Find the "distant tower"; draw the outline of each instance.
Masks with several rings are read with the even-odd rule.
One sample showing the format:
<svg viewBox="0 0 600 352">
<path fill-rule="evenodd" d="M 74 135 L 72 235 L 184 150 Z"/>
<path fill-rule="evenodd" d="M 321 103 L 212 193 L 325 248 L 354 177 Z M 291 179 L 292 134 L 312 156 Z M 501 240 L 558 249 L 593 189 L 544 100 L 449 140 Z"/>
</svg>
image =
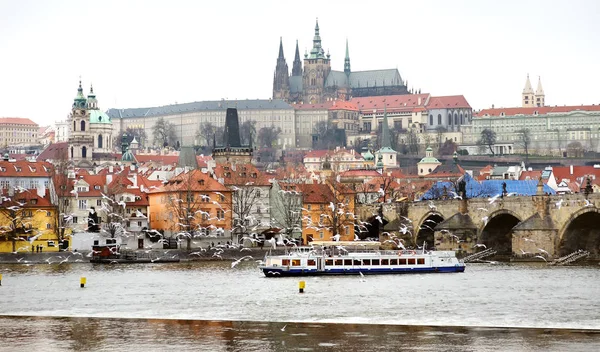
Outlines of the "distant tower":
<svg viewBox="0 0 600 352">
<path fill-rule="evenodd" d="M 545 105 L 545 95 L 542 86 L 541 81 L 541 77 L 538 77 L 538 83 L 537 88 L 535 94 L 535 106 L 540 107 L 546 106 Z"/>
<path fill-rule="evenodd" d="M 325 55 L 324 49 L 322 47 L 319 31 L 318 19 L 316 20 L 315 33 L 313 40 L 313 48 L 311 49 L 310 54 L 305 54 L 303 80 L 303 99 L 304 103 L 315 104 L 323 102 L 325 81 L 331 70 L 329 54 Z"/>
<path fill-rule="evenodd" d="M 377 153 L 382 159 L 383 167 L 388 168 L 393 168 L 397 167 L 397 152 L 391 148 L 391 134 L 389 130 L 389 125 L 386 108 L 386 105 L 384 105 L 384 115 L 382 123 L 381 134 L 381 149 Z"/>
<path fill-rule="evenodd" d="M 528 73 L 526 83 L 522 93 L 522 107 L 533 107 L 535 106 L 534 101 L 534 91 L 533 91 L 529 77 Z"/>
<path fill-rule="evenodd" d="M 299 49 L 298 45 L 298 41 L 296 39 L 296 44 L 295 57 L 293 62 L 292 75 L 293 76 L 302 76 L 302 63 L 300 57 Z"/>
<path fill-rule="evenodd" d="M 290 92 L 289 77 L 289 73 L 287 64 L 284 55 L 283 51 L 282 38 L 280 38 L 280 44 L 276 67 L 274 75 L 273 88 L 273 99 L 282 99 L 287 101 L 289 97 Z"/>
<path fill-rule="evenodd" d="M 213 141 L 214 145 L 212 157 L 218 163 L 250 163 L 252 159 L 253 151 L 252 145 L 242 146 L 239 133 L 239 122 L 237 109 L 233 108 L 228 108 L 226 112 L 225 128 L 223 135 L 223 142 L 222 146 L 216 146 L 216 142 Z"/>
<path fill-rule="evenodd" d="M 348 76 L 350 75 L 351 71 L 350 61 L 348 45 L 348 41 L 346 38 L 346 50 L 344 64 L 344 73 Z"/>
<path fill-rule="evenodd" d="M 92 158 L 93 138 L 90 132 L 90 110 L 88 110 L 88 101 L 84 95 L 82 86 L 80 81 L 76 96 L 73 103 L 71 113 L 68 120 L 70 125 L 70 131 L 68 143 L 69 147 L 69 159 L 73 161 L 75 166 L 87 168 L 92 166 Z M 90 96 L 90 103 L 94 103 L 95 95 Z"/>
</svg>

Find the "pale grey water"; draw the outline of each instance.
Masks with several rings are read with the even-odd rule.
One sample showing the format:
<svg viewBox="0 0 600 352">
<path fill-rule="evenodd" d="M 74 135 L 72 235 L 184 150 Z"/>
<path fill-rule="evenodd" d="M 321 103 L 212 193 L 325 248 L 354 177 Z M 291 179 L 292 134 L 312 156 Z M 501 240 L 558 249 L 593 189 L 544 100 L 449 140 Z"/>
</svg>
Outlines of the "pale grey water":
<svg viewBox="0 0 600 352">
<path fill-rule="evenodd" d="M 90 320 L 99 331 L 134 327 L 140 331 L 140 336 L 131 337 L 130 344 L 146 346 L 145 350 L 157 350 L 171 338 L 151 336 L 153 343 L 149 346 L 141 336 L 179 321 L 186 329 L 202 320 L 232 321 L 231 326 L 219 327 L 215 334 L 227 341 L 237 340 L 243 347 L 224 350 L 278 351 L 295 349 L 279 344 L 289 338 L 277 335 L 286 323 L 305 339 L 307 348 L 338 350 L 348 338 L 344 334 L 350 330 L 372 341 L 367 345 L 369 350 L 400 342 L 390 338 L 396 334 L 415 334 L 417 339 L 431 339 L 432 344 L 424 350 L 453 350 L 440 347 L 452 340 L 447 336 L 467 336 L 454 342 L 462 350 L 499 350 L 495 343 L 523 348 L 503 349 L 517 351 L 536 351 L 540 342 L 544 350 L 565 350 L 561 342 L 564 336 L 549 335 L 544 337 L 525 329 L 508 329 L 518 327 L 580 329 L 600 329 L 600 266 L 574 267 L 548 267 L 542 264 L 483 264 L 469 265 L 465 273 L 449 274 L 420 274 L 367 276 L 363 283 L 355 276 L 333 277 L 306 277 L 306 293 L 298 294 L 298 278 L 266 278 L 257 270 L 255 262 L 245 262 L 232 269 L 229 262 L 196 262 L 175 264 L 117 265 L 66 264 L 60 265 L 0 265 L 2 275 L 0 315 L 174 319 L 171 323 L 157 322 L 149 323 L 145 320 L 97 319 Z M 35 326 L 58 326 L 74 330 L 78 319 L 41 319 L 19 318 L 1 318 L 0 323 L 0 336 L 18 344 L 31 343 Z M 577 334 L 568 350 L 600 350 L 599 335 L 594 333 L 590 336 Z M 335 346 L 319 345 L 326 338 L 317 334 L 311 324 L 325 324 L 327 331 L 337 331 L 341 336 Z M 407 331 L 398 325 L 439 325 L 440 329 Z M 252 339 L 248 337 L 251 331 L 269 343 L 251 349 Z M 76 338 L 71 334 L 63 350 L 75 350 Z M 452 326 L 475 327 L 464 331 L 443 332 Z M 10 328 L 17 324 L 16 331 L 29 331 L 26 337 L 18 338 Z M 201 342 L 219 350 L 220 345 L 203 338 Z M 78 288 L 81 275 L 87 278 L 86 289 Z M 123 342 L 116 336 L 110 336 L 108 343 Z M 486 329 L 481 327 L 500 327 L 505 329 Z M 193 348 L 184 350 L 199 350 L 193 342 Z M 110 350 L 95 346 L 96 350 Z M 399 347 L 409 349 L 409 344 Z"/>
</svg>

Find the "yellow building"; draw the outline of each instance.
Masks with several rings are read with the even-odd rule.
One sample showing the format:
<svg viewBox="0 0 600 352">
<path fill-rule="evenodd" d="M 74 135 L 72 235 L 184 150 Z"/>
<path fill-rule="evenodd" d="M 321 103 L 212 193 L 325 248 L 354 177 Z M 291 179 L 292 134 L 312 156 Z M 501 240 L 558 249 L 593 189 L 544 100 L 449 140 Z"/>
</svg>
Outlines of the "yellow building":
<svg viewBox="0 0 600 352">
<path fill-rule="evenodd" d="M 196 236 L 210 236 L 226 240 L 230 239 L 231 233 L 232 213 L 231 209 L 232 199 L 232 191 L 215 180 L 210 174 L 197 170 L 192 170 L 180 174 L 172 178 L 161 187 L 149 193 L 150 221 L 151 229 L 163 232 L 166 237 L 173 237 L 183 233 L 190 233 Z"/>
<path fill-rule="evenodd" d="M 354 225 L 355 223 L 355 196 L 353 191 L 347 187 L 339 183 L 327 183 L 325 184 L 299 184 L 298 188 L 302 194 L 303 205 L 302 208 L 302 237 L 303 243 L 308 243 L 314 240 L 327 241 L 333 240 L 346 241 L 353 241 L 355 233 Z"/>
<path fill-rule="evenodd" d="M 39 252 L 59 251 L 59 242 L 54 229 L 56 210 L 56 206 L 51 203 L 49 190 L 45 190 L 45 194 L 38 194 L 35 189 L 21 192 L 15 192 L 12 195 L 5 191 L 0 201 L 0 252 L 11 252 L 15 253 L 28 252 Z"/>
<path fill-rule="evenodd" d="M 5 146 L 38 144 L 38 134 L 39 128 L 38 124 L 27 118 L 0 118 L 0 145 Z"/>
</svg>

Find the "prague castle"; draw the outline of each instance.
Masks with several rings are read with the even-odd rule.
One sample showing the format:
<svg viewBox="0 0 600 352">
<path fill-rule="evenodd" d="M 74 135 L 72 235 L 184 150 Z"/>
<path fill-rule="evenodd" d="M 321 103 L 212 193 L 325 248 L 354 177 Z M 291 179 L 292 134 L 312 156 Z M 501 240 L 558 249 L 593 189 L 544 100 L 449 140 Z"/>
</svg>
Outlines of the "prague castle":
<svg viewBox="0 0 600 352">
<path fill-rule="evenodd" d="M 273 99 L 282 99 L 290 103 L 299 103 L 318 104 L 332 100 L 348 100 L 353 97 L 378 96 L 408 94 L 408 90 L 397 69 L 387 69 L 364 71 L 351 71 L 348 43 L 346 40 L 346 49 L 343 71 L 336 71 L 331 69 L 330 54 L 323 49 L 317 20 L 312 49 L 304 54 L 304 62 L 301 61 L 297 41 L 291 76 L 289 73 L 283 50 L 283 43 L 280 39 L 279 53 L 274 75 L 273 90 Z"/>
</svg>

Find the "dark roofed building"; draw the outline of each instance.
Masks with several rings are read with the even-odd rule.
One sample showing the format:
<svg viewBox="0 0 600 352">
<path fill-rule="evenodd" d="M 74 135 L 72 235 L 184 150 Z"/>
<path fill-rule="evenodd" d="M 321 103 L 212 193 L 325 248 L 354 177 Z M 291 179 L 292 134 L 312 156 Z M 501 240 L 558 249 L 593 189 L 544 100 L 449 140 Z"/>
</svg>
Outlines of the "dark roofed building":
<svg viewBox="0 0 600 352">
<path fill-rule="evenodd" d="M 216 145 L 216 140 L 213 146 L 213 158 L 218 163 L 239 163 L 250 163 L 252 159 L 253 151 L 252 145 L 242 146 L 240 139 L 239 124 L 237 109 L 231 108 L 227 109 L 225 126 L 223 136 L 223 143 L 219 146 Z"/>
</svg>

